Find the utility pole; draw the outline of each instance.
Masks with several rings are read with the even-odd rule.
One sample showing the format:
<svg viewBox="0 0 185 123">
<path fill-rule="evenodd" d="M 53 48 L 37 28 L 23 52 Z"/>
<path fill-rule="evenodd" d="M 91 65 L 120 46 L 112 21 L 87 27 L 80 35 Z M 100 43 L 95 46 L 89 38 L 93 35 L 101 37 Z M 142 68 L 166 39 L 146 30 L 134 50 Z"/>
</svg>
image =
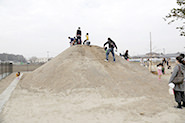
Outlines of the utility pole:
<svg viewBox="0 0 185 123">
<path fill-rule="evenodd" d="M 150 57 L 152 57 L 152 44 L 151 35 L 151 31 L 150 33 Z"/>
<path fill-rule="evenodd" d="M 151 73 L 152 69 L 152 44 L 151 31 L 150 34 L 150 56 L 151 62 L 149 59 L 149 70 Z"/>
<path fill-rule="evenodd" d="M 165 48 L 163 48 L 163 54 L 165 54 Z"/>
</svg>

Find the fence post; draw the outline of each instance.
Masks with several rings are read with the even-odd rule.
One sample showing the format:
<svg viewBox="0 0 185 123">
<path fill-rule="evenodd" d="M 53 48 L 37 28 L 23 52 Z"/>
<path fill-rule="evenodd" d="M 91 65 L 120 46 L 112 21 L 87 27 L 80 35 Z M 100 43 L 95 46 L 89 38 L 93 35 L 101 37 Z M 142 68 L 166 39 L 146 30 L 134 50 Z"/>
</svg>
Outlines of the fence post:
<svg viewBox="0 0 185 123">
<path fill-rule="evenodd" d="M 13 64 L 11 63 L 9 63 L 9 73 L 11 74 L 13 71 Z"/>
<path fill-rule="evenodd" d="M 2 67 L 2 78 L 4 78 L 4 72 L 5 64 L 3 62 Z"/>
<path fill-rule="evenodd" d="M 0 63 L 1 70 L 0 68 L 1 79 L 2 77 L 3 79 L 3 63 Z"/>
<path fill-rule="evenodd" d="M 27 73 L 28 71 L 28 63 L 26 64 L 27 66 Z"/>
<path fill-rule="evenodd" d="M 0 63 L 0 80 L 6 77 L 10 74 L 13 73 L 13 64 L 11 63 L 5 62 L 7 63 Z"/>
<path fill-rule="evenodd" d="M 5 66 L 5 70 L 6 76 L 4 77 L 8 76 L 8 63 L 6 61 Z"/>
</svg>

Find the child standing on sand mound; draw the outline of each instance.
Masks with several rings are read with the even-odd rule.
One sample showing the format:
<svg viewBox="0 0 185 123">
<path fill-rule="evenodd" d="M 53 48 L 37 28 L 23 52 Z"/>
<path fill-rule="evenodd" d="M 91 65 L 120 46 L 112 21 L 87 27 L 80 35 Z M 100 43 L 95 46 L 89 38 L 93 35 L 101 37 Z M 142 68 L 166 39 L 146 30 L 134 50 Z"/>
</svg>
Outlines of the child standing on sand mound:
<svg viewBox="0 0 185 123">
<path fill-rule="evenodd" d="M 114 41 L 109 38 L 108 37 L 108 41 L 104 44 L 104 49 L 105 47 L 105 45 L 108 44 L 109 46 L 109 47 L 106 53 L 106 57 L 105 61 L 108 62 L 108 58 L 110 51 L 112 53 L 113 57 L 113 61 L 115 62 L 114 48 L 115 46 L 116 50 L 117 53 L 117 47 Z"/>
</svg>

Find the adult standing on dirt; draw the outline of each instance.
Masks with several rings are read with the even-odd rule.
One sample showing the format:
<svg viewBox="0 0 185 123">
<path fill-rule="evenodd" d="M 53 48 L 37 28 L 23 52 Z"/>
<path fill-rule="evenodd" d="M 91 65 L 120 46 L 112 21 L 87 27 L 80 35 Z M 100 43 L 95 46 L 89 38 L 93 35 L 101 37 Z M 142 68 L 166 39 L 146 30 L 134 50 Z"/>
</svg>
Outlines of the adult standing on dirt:
<svg viewBox="0 0 185 123">
<path fill-rule="evenodd" d="M 185 93 L 184 95 L 185 91 L 185 83 L 183 79 L 182 83 L 176 84 L 175 84 L 175 80 L 174 80 L 177 76 L 177 74 L 179 74 L 183 73 L 185 77 L 185 64 L 183 64 L 183 57 L 179 56 L 177 57 L 176 58 L 176 62 L 177 64 L 174 69 L 169 81 L 169 85 L 170 83 L 174 83 L 175 85 L 174 90 L 175 101 L 178 103 L 178 106 L 175 107 L 181 109 L 182 107 L 181 108 L 181 102 L 183 102 L 183 105 L 182 106 L 185 107 Z"/>
<path fill-rule="evenodd" d="M 165 65 L 166 61 L 165 57 L 164 59 L 163 57 L 162 64 Z"/>
<path fill-rule="evenodd" d="M 77 44 L 81 44 L 81 37 L 82 33 L 80 29 L 80 27 L 78 27 L 78 29 L 76 33 L 77 40 Z"/>
<path fill-rule="evenodd" d="M 165 74 L 165 69 L 166 59 L 164 57 L 162 61 L 163 68 L 162 69 L 162 73 Z"/>
<path fill-rule="evenodd" d="M 111 52 L 113 57 L 113 61 L 115 62 L 115 58 L 114 49 L 115 46 L 116 50 L 117 53 L 117 47 L 114 41 L 110 38 L 108 38 L 108 40 L 104 45 L 104 49 L 105 47 L 105 45 L 108 44 L 109 46 L 109 48 L 106 53 L 106 57 L 105 61 L 108 62 L 108 57 L 110 52 Z"/>
<path fill-rule="evenodd" d="M 185 55 L 181 53 L 179 56 L 183 57 L 184 60 Z"/>
<path fill-rule="evenodd" d="M 170 69 L 171 68 L 170 63 L 170 58 L 168 58 L 166 64 L 167 64 L 167 68 Z"/>
<path fill-rule="evenodd" d="M 183 59 L 183 64 L 185 64 L 185 58 L 184 60 L 185 55 L 181 53 L 179 56 L 181 56 Z"/>
<path fill-rule="evenodd" d="M 147 67 L 149 67 L 150 63 L 150 59 L 148 57 L 146 64 Z"/>
</svg>

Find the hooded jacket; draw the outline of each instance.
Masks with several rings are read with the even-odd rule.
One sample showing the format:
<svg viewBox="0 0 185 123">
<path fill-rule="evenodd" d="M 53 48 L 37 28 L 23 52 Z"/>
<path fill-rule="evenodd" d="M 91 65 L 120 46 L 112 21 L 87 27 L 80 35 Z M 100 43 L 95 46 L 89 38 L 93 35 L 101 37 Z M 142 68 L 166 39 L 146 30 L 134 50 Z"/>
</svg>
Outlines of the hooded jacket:
<svg viewBox="0 0 185 123">
<path fill-rule="evenodd" d="M 114 48 L 114 46 L 117 50 L 117 47 L 114 41 L 107 41 L 104 45 L 104 47 L 107 43 L 109 46 L 109 48 Z"/>
<path fill-rule="evenodd" d="M 81 36 L 81 31 L 82 30 L 78 29 L 76 35 L 77 36 Z"/>
<path fill-rule="evenodd" d="M 185 77 L 185 65 L 181 64 L 179 64 L 177 65 L 176 65 L 170 78 L 169 83 L 173 83 L 172 82 L 176 76 L 179 70 L 179 67 L 177 66 L 180 66 L 181 71 L 184 73 L 184 79 Z M 175 84 L 174 90 L 179 91 L 185 91 L 185 79 L 184 82 L 181 84 Z"/>
</svg>

